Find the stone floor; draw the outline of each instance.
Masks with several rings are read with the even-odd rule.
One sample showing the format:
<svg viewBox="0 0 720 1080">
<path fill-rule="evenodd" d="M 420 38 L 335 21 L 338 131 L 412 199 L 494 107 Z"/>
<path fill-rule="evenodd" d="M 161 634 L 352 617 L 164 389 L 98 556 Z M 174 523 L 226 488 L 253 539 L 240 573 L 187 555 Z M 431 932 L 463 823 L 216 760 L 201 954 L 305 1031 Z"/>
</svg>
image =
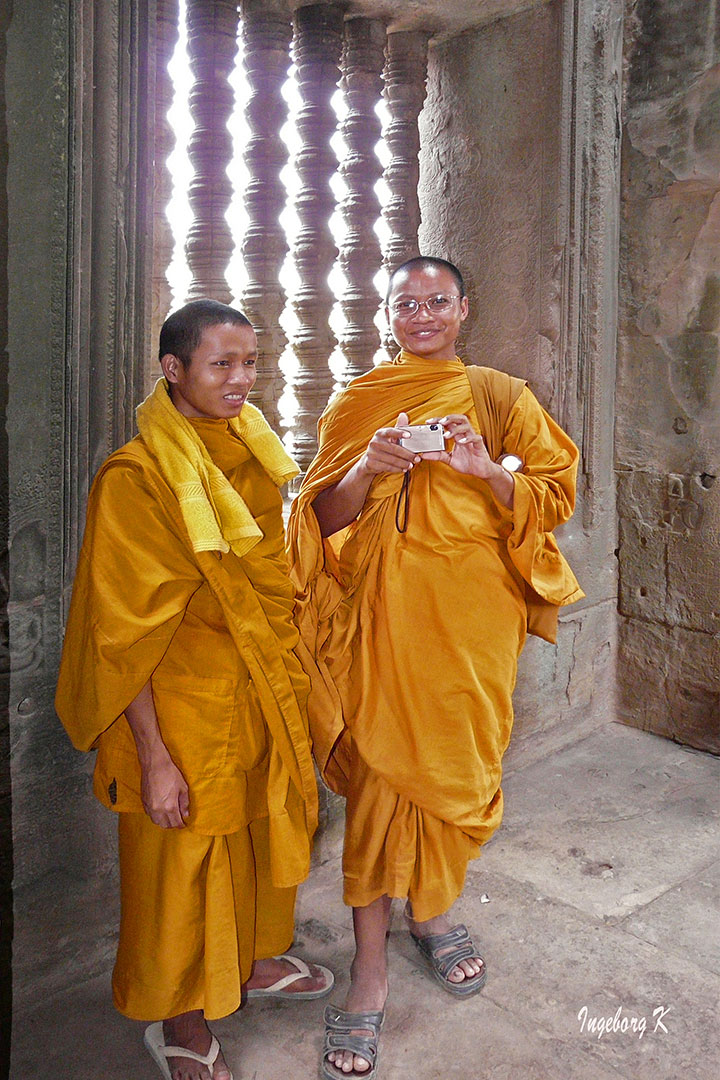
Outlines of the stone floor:
<svg viewBox="0 0 720 1080">
<path fill-rule="evenodd" d="M 382 1044 L 380 1077 L 391 1080 L 716 1080 L 720 1067 L 720 760 L 612 723 L 547 758 L 509 771 L 505 784 L 506 812 L 504 827 L 473 866 L 455 914 L 468 923 L 483 946 L 490 977 L 483 993 L 465 1002 L 453 1000 L 424 974 L 396 911 L 389 946 L 392 987 Z M 122 1019 L 111 1007 L 107 972 L 61 995 L 42 996 L 16 1020 L 12 1077 L 21 1080 L 87 1080 L 150 1080 L 159 1074 L 141 1047 L 142 1025 Z M 237 1080 L 276 1080 L 317 1076 L 323 1003 L 255 1003 L 215 1026 Z M 341 1003 L 352 946 L 350 917 L 340 900 L 339 854 L 332 848 L 300 893 L 297 950 L 336 969 L 339 985 L 332 998 Z"/>
</svg>

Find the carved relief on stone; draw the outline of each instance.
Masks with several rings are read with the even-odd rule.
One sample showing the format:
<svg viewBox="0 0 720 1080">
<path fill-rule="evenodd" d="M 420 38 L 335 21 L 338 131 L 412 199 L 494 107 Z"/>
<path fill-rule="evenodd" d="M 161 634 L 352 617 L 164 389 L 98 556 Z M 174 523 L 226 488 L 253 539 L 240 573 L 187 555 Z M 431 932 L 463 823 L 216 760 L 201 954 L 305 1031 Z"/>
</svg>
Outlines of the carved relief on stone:
<svg viewBox="0 0 720 1080">
<path fill-rule="evenodd" d="M 233 108 L 234 96 L 229 80 L 237 50 L 238 6 L 234 0 L 187 0 L 188 51 L 194 80 L 189 97 L 190 111 L 195 125 L 190 139 L 188 153 L 195 172 L 188 192 L 193 215 L 186 246 L 188 261 L 193 277 L 189 292 L 189 298 L 209 297 L 228 304 L 231 298 L 225 273 L 233 248 L 232 236 L 225 216 L 231 201 L 232 189 L 226 170 L 232 155 L 232 142 L 227 123 Z"/>
<path fill-rule="evenodd" d="M 39 597 L 34 600 L 26 603 L 9 602 L 7 612 L 8 617 L 10 666 L 14 674 L 30 675 L 42 668 L 44 651 L 43 646 L 43 616 L 45 597 Z"/>
<path fill-rule="evenodd" d="M 671 473 L 666 477 L 666 487 L 665 510 L 663 517 L 664 524 L 675 534 L 686 535 L 690 532 L 699 529 L 702 524 L 704 508 L 697 498 L 699 492 L 705 490 L 702 483 L 697 483 L 693 478 Z"/>
<path fill-rule="evenodd" d="M 375 187 L 383 172 L 375 148 L 381 137 L 381 124 L 375 108 L 381 96 L 386 33 L 384 25 L 378 21 L 364 18 L 352 18 L 345 23 L 342 87 L 348 111 L 340 129 L 347 149 L 339 171 L 348 189 L 341 207 L 346 227 L 346 235 L 340 251 L 339 260 L 347 282 L 341 301 L 345 324 L 339 344 L 346 361 L 343 384 L 371 368 L 381 340 L 374 321 L 379 305 L 379 297 L 373 279 L 381 267 L 381 249 L 374 227 L 381 211 Z"/>
<path fill-rule="evenodd" d="M 291 302 L 299 324 L 292 337 L 292 345 L 300 367 L 292 383 L 297 405 L 293 434 L 293 453 L 304 473 L 316 451 L 316 423 L 332 391 L 333 379 L 327 362 L 337 341 L 328 323 L 334 300 L 328 281 L 337 253 L 328 222 L 336 204 L 329 183 L 338 163 L 329 142 L 336 127 L 336 117 L 330 102 L 340 78 L 339 64 L 342 45 L 343 11 L 334 5 L 314 4 L 295 11 L 295 32 L 293 52 L 301 104 L 296 121 L 301 146 L 294 163 L 300 187 L 295 202 L 299 225 L 292 252 L 299 283 Z"/>
<path fill-rule="evenodd" d="M 172 193 L 172 178 L 166 163 L 175 145 L 175 136 L 167 116 L 172 104 L 173 88 L 168 68 L 178 37 L 179 0 L 157 0 L 156 15 L 156 41 L 153 219 L 152 315 L 151 330 L 152 359 L 148 364 L 146 391 L 150 390 L 154 382 L 161 374 L 154 347 L 158 339 L 161 326 L 170 310 L 171 292 L 166 273 L 172 257 L 174 240 L 166 212 Z"/>
<path fill-rule="evenodd" d="M 45 579 L 47 571 L 47 545 L 43 519 L 37 516 L 37 507 L 12 525 L 9 549 L 12 587 L 7 609 L 9 640 L 9 656 L 3 657 L 3 665 L 9 660 L 10 667 L 15 674 L 31 675 L 42 667 L 44 658 L 44 631 Z"/>
<path fill-rule="evenodd" d="M 258 376 L 251 399 L 263 412 L 269 423 L 278 431 L 280 424 L 278 402 L 283 390 L 283 380 L 278 361 L 288 340 L 279 321 L 287 299 L 279 277 L 288 248 L 286 236 L 279 220 L 287 195 L 279 174 L 288 160 L 288 150 L 279 133 L 287 117 L 287 106 L 281 91 L 288 77 L 292 28 L 288 8 L 284 2 L 267 3 L 262 0 L 244 0 L 242 7 L 245 69 L 250 92 L 245 114 L 251 134 L 243 156 L 249 175 L 244 199 L 248 222 L 242 246 L 242 252 L 247 278 L 241 301 L 243 310 L 254 326 L 258 339 Z"/>
<path fill-rule="evenodd" d="M 391 194 L 382 213 L 392 231 L 384 254 L 385 264 L 390 268 L 418 254 L 418 231 L 420 223 L 420 212 L 418 196 L 420 142 L 418 120 L 425 99 L 427 66 L 427 35 L 421 31 L 388 33 L 384 85 L 384 92 L 390 117 L 384 136 L 391 158 L 383 176 Z"/>
</svg>

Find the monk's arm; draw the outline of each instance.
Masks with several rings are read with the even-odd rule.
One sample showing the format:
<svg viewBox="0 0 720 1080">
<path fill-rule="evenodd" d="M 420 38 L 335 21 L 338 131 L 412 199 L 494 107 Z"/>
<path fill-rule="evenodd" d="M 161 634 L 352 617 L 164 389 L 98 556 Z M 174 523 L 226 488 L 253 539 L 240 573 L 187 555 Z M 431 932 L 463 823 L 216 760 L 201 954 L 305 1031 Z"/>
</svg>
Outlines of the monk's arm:
<svg viewBox="0 0 720 1080">
<path fill-rule="evenodd" d="M 490 475 L 486 476 L 485 479 L 492 491 L 498 503 L 511 510 L 513 509 L 514 501 L 514 494 L 515 482 L 514 475 L 499 465 L 490 461 L 492 468 Z"/>
<path fill-rule="evenodd" d="M 357 518 L 362 509 L 373 479 L 378 474 L 386 472 L 406 472 L 421 458 L 399 445 L 404 433 L 402 429 L 408 422 L 407 414 L 401 412 L 395 428 L 379 429 L 373 436 L 364 454 L 337 483 L 318 493 L 312 504 L 323 537 L 328 537 L 348 525 Z"/>
<path fill-rule="evenodd" d="M 151 683 L 149 679 L 132 702 L 125 708 L 125 715 L 134 737 L 141 769 L 141 796 L 144 809 L 154 823 L 163 828 L 182 827 L 189 812 L 188 788 L 183 776 L 173 761 L 161 736 L 154 704 Z"/>
<path fill-rule="evenodd" d="M 327 537 L 342 529 L 356 519 L 362 509 L 374 475 L 364 465 L 364 456 L 352 467 L 338 483 L 322 491 L 315 499 L 312 505 L 320 527 L 321 535 Z"/>
</svg>

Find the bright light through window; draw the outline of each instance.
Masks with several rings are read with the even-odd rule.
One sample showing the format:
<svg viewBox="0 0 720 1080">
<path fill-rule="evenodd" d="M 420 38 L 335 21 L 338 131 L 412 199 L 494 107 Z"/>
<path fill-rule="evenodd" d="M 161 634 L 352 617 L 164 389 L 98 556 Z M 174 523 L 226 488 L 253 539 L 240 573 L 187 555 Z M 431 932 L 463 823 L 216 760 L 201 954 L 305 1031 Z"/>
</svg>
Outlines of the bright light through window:
<svg viewBox="0 0 720 1080">
<path fill-rule="evenodd" d="M 166 210 L 174 241 L 173 254 L 167 273 L 172 295 L 172 307 L 185 303 L 193 277 L 184 252 L 192 217 L 188 194 L 192 173 L 188 147 L 193 124 L 189 109 L 189 92 L 193 79 L 187 52 L 186 1 L 179 0 L 179 40 L 168 68 L 174 87 L 174 99 L 168 117 L 177 141 L 167 163 L 172 179 L 172 196 Z M 248 222 L 245 201 L 248 173 L 242 156 L 250 134 L 244 112 L 251 92 L 245 76 L 241 34 L 237 58 L 230 80 L 235 96 L 235 107 L 228 124 L 232 139 L 233 152 L 228 171 L 233 193 L 227 219 L 234 242 L 234 250 L 226 272 L 233 303 L 239 306 L 247 277 L 242 257 L 242 241 Z M 301 149 L 295 121 L 300 104 L 299 92 L 294 77 L 294 67 L 290 66 L 283 94 L 288 102 L 289 116 L 280 133 L 289 150 L 290 160 L 281 175 L 287 194 L 286 206 L 279 217 L 291 250 L 300 223 L 293 204 L 299 189 L 299 181 L 293 165 L 294 156 Z M 289 253 L 279 277 L 289 299 L 280 321 L 290 341 L 298 325 L 290 300 L 300 281 Z M 330 319 L 332 329 L 338 339 L 342 337 L 346 324 L 340 301 L 348 283 L 337 261 L 328 279 L 336 300 Z M 298 363 L 290 345 L 279 361 L 287 382 L 287 389 L 280 402 L 281 417 L 288 426 L 292 423 L 296 405 L 289 385 Z M 337 206 L 328 223 L 338 249 L 345 239 L 346 226 L 339 208 L 346 193 L 344 181 L 337 172 L 331 183 Z M 348 109 L 345 100 L 339 89 L 331 101 L 337 116 L 337 129 L 331 143 L 340 161 L 346 150 L 340 127 Z M 382 335 L 386 329 L 381 303 L 387 276 L 381 269 L 374 280 L 378 290 L 378 315 L 376 323 Z M 336 380 L 342 377 L 344 359 L 338 347 L 328 361 Z M 387 240 L 389 227 L 379 216 L 374 228 L 382 247 Z M 383 167 L 388 163 L 388 150 L 382 139 L 375 148 Z M 381 181 L 375 186 L 382 207 L 387 199 L 387 186 Z M 387 123 L 387 109 L 381 99 L 376 108 L 383 123 Z M 381 349 L 374 362 L 386 356 Z"/>
</svg>

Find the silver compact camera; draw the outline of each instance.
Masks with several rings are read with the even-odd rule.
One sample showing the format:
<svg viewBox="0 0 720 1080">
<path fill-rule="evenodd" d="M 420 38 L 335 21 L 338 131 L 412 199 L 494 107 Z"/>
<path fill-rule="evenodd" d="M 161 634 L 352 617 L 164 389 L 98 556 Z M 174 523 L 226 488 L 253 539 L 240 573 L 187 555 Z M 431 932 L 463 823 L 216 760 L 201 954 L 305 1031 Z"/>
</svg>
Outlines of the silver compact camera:
<svg viewBox="0 0 720 1080">
<path fill-rule="evenodd" d="M 445 442 L 443 426 L 439 422 L 415 426 L 408 426 L 404 429 L 411 433 L 400 440 L 400 445 L 414 453 L 422 453 L 445 450 Z"/>
</svg>

